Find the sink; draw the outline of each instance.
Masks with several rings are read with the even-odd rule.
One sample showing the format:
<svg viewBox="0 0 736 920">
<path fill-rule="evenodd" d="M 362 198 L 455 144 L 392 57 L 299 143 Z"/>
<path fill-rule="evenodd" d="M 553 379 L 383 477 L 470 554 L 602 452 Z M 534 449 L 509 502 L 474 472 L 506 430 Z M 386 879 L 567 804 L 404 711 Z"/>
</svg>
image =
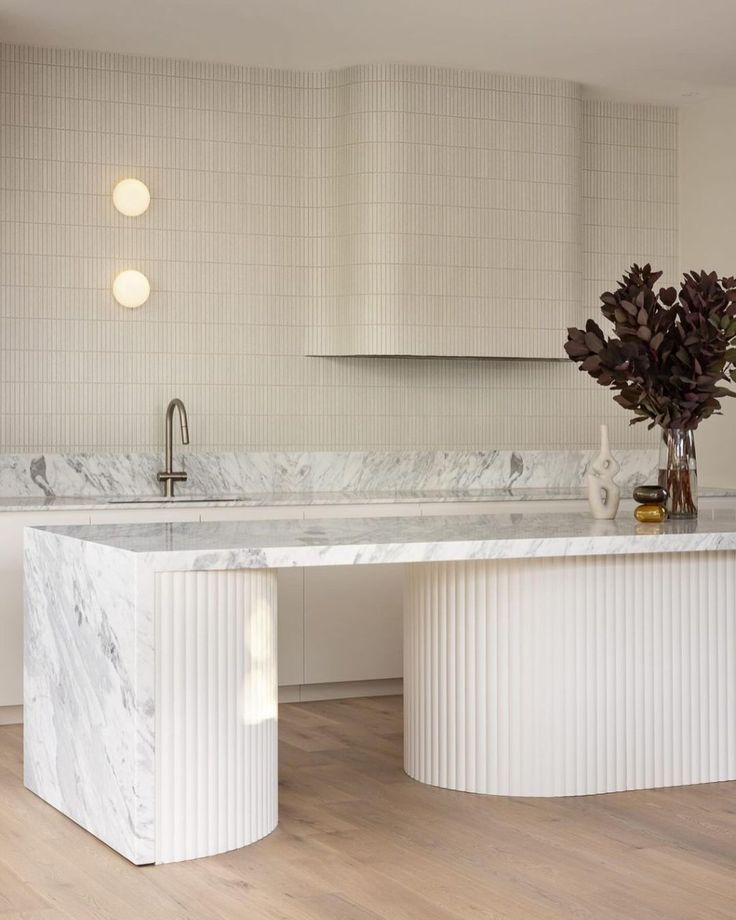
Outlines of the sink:
<svg viewBox="0 0 736 920">
<path fill-rule="evenodd" d="M 243 500 L 244 496 L 190 495 L 176 495 L 172 497 L 166 497 L 162 495 L 148 495 L 144 496 L 119 496 L 108 498 L 109 504 L 134 504 L 157 503 L 172 504 L 200 502 L 233 502 Z"/>
</svg>

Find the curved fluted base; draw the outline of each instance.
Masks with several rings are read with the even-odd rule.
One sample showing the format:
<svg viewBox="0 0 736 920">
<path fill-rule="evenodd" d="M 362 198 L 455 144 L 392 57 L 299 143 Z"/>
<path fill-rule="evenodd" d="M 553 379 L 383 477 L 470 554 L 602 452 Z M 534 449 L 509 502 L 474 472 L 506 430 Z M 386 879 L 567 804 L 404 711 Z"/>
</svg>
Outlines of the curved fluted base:
<svg viewBox="0 0 736 920">
<path fill-rule="evenodd" d="M 405 611 L 405 771 L 420 782 L 469 792 L 522 796 L 565 796 L 736 779 L 736 553 L 714 552 L 418 564 L 408 566 Z"/>
<path fill-rule="evenodd" d="M 277 822 L 277 779 L 276 571 L 250 570 L 167 572 L 156 575 L 156 646 L 155 863 L 163 863 L 216 854 L 255 842 L 275 829 Z"/>
</svg>

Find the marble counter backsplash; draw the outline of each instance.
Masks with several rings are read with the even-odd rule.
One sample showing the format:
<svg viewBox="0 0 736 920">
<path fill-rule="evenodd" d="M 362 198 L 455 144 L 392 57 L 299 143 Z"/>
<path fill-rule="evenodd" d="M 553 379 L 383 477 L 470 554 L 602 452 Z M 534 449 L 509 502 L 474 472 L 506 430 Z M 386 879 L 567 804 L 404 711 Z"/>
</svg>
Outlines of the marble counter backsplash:
<svg viewBox="0 0 736 920">
<path fill-rule="evenodd" d="M 421 451 L 269 452 L 177 453 L 174 467 L 187 470 L 188 482 L 177 485 L 178 494 L 214 495 L 329 492 L 351 493 L 429 491 L 465 493 L 521 489 L 572 489 L 584 487 L 584 477 L 597 451 Z M 162 455 L 150 453 L 120 454 L 49 454 L 42 455 L 0 454 L 0 497 L 74 497 L 159 495 L 161 490 L 155 474 L 162 468 Z M 657 450 L 614 450 L 622 469 L 616 478 L 625 494 L 639 483 L 656 481 Z"/>
</svg>

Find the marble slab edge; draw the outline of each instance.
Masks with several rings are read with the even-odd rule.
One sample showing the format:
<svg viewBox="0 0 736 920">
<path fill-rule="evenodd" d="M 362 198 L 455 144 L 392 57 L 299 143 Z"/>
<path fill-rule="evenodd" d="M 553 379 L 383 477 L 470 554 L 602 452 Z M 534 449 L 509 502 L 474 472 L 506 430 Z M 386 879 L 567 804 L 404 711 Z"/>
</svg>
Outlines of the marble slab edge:
<svg viewBox="0 0 736 920">
<path fill-rule="evenodd" d="M 488 517 L 450 518 L 384 519 L 374 525 L 375 538 L 337 526 L 330 535 L 331 525 L 346 522 L 312 521 L 307 529 L 295 526 L 304 522 L 273 521 L 273 540 L 257 528 L 250 540 L 248 524 L 229 532 L 236 533 L 242 545 L 234 545 L 223 528 L 222 546 L 180 545 L 196 542 L 198 527 L 205 543 L 212 542 L 213 524 L 86 526 L 30 528 L 52 540 L 73 540 L 81 543 L 98 544 L 134 558 L 138 567 L 154 571 L 274 568 L 507 559 L 719 551 L 736 549 L 736 513 L 731 514 L 724 528 L 683 529 L 631 532 L 630 524 L 617 531 L 615 523 L 609 532 L 580 515 L 580 532 L 560 535 L 472 537 L 473 529 L 488 528 Z M 520 515 L 513 515 L 497 529 L 511 531 L 521 526 Z M 437 536 L 445 529 L 464 526 L 467 533 L 456 538 Z M 545 517 L 569 521 L 572 516 L 549 514 Z M 279 532 L 279 525 L 291 525 L 291 530 Z M 540 522 L 538 516 L 525 523 Z"/>
</svg>

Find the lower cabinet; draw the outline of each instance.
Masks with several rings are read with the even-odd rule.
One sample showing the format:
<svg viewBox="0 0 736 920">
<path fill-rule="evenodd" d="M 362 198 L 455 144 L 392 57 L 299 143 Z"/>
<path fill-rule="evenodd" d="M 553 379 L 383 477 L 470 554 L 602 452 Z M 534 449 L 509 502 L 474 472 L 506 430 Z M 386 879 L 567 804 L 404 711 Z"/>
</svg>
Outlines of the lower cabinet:
<svg viewBox="0 0 736 920">
<path fill-rule="evenodd" d="M 403 565 L 377 564 L 351 567 L 317 567 L 304 569 L 304 660 L 305 664 L 304 683 L 309 684 L 373 680 L 402 677 L 402 633 Z"/>
<path fill-rule="evenodd" d="M 277 607 L 278 611 L 277 640 L 278 682 L 280 686 L 296 686 L 305 684 L 304 626 L 304 570 L 300 568 L 278 569 L 277 576 Z"/>
<path fill-rule="evenodd" d="M 304 681 L 307 685 L 392 679 L 402 677 L 403 597 L 404 565 L 372 564 L 363 566 L 329 567 L 312 567 L 304 569 Z M 421 508 L 418 503 L 377 503 L 360 505 L 313 506 L 306 509 L 305 518 L 419 517 Z"/>
<path fill-rule="evenodd" d="M 197 509 L 185 508 L 175 508 L 163 511 L 158 509 L 134 508 L 105 508 L 92 511 L 88 513 L 90 524 L 124 524 L 147 523 L 172 523 L 181 522 L 198 523 L 201 515 Z"/>
<path fill-rule="evenodd" d="M 26 513 L 0 512 L 0 707 L 16 707 L 22 705 L 23 695 L 23 531 L 26 526 L 33 525 L 42 526 L 89 523 L 89 512 L 71 512 L 56 511 Z"/>
</svg>

